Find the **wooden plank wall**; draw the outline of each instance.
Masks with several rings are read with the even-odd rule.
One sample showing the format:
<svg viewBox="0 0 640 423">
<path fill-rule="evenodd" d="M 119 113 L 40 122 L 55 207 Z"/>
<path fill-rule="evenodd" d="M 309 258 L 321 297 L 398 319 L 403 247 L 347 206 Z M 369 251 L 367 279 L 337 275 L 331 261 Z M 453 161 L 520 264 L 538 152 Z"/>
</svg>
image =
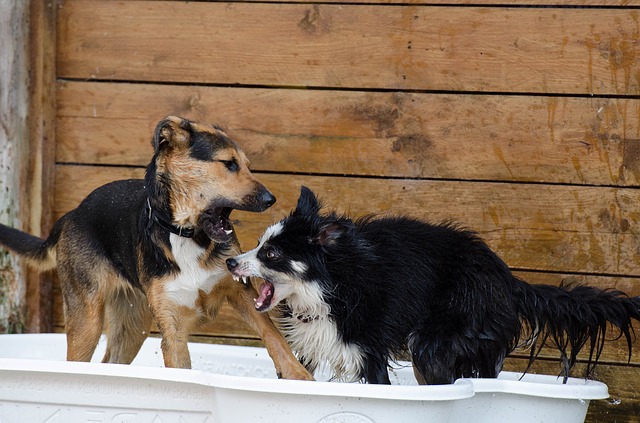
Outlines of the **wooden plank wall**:
<svg viewBox="0 0 640 423">
<path fill-rule="evenodd" d="M 238 232 L 244 248 L 252 248 L 263 229 L 293 208 L 301 183 L 315 189 L 332 207 L 355 214 L 392 211 L 436 221 L 453 218 L 477 230 L 513 269 L 533 283 L 558 283 L 565 278 L 640 295 L 640 57 L 639 0 L 587 0 L 473 1 L 365 0 L 354 4 L 335 0 L 208 2 L 58 0 L 57 23 L 57 115 L 54 208 L 57 217 L 76 205 L 91 189 L 110 180 L 140 176 L 151 155 L 150 136 L 156 121 L 169 114 L 219 123 L 245 147 L 257 175 L 278 197 L 278 204 L 263 214 L 235 213 L 241 222 Z M 591 404 L 588 421 L 640 422 L 640 342 L 628 365 L 623 344 L 611 342 L 596 375 L 608 384 L 614 401 L 597 401 Z M 250 342 L 256 337 L 228 310 L 222 319 L 199 334 L 227 342 Z M 540 360 L 536 371 L 558 373 L 557 360 Z M 523 353 L 511 357 L 508 368 L 524 370 Z M 63 325 L 58 297 L 57 329 Z"/>
</svg>

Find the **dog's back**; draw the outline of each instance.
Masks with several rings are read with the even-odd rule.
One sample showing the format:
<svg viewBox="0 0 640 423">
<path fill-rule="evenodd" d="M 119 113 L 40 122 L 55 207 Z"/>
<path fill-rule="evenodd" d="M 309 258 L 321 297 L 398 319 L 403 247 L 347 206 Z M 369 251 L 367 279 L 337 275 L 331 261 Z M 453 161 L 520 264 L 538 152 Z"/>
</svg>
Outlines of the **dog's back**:
<svg viewBox="0 0 640 423">
<path fill-rule="evenodd" d="M 141 288 L 138 262 L 139 256 L 139 246 L 145 233 L 144 204 L 147 196 L 143 179 L 132 179 L 111 182 L 94 190 L 73 210 L 68 213 L 61 221 L 65 227 L 65 235 L 58 248 L 65 250 L 64 254 L 79 258 L 70 261 L 70 265 L 85 268 L 87 263 L 93 263 L 94 269 L 107 267 L 134 286 Z"/>
</svg>

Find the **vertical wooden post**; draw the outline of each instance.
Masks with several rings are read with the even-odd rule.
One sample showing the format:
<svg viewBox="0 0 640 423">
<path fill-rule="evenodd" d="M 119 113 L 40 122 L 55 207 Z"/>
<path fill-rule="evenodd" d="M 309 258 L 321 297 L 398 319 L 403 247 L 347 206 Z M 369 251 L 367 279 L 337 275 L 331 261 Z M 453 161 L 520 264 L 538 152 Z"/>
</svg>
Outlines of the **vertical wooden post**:
<svg viewBox="0 0 640 423">
<path fill-rule="evenodd" d="M 53 191 L 55 92 L 55 2 L 38 0 L 9 0 L 0 2 L 0 123 L 0 222 L 16 227 L 38 235 L 48 231 L 51 225 L 51 195 Z M 52 318 L 50 278 L 44 278 L 27 270 L 22 262 L 2 249 L 0 253 L 0 332 L 51 331 Z"/>
<path fill-rule="evenodd" d="M 0 60 L 0 222 L 14 226 L 23 224 L 21 213 L 24 197 L 21 185 L 25 175 L 24 164 L 28 151 L 28 125 L 27 121 L 28 107 L 28 52 L 27 48 L 28 36 L 28 15 L 29 3 L 18 0 L 0 2 Z M 0 254 L 0 332 L 22 332 L 26 325 L 26 285 L 24 279 L 24 270 L 17 260 L 3 250 Z"/>
<path fill-rule="evenodd" d="M 29 154 L 25 169 L 27 173 L 25 189 L 27 196 L 28 211 L 24 214 L 23 227 L 30 233 L 46 237 L 53 225 L 53 202 L 55 163 L 56 72 L 55 70 L 56 16 L 57 1 L 31 0 L 29 10 L 30 21 L 29 28 L 29 120 Z M 48 274 L 41 275 L 34 271 L 27 271 L 26 297 L 27 313 L 27 328 L 29 332 L 51 332 L 53 325 L 53 310 L 52 275 Z"/>
</svg>

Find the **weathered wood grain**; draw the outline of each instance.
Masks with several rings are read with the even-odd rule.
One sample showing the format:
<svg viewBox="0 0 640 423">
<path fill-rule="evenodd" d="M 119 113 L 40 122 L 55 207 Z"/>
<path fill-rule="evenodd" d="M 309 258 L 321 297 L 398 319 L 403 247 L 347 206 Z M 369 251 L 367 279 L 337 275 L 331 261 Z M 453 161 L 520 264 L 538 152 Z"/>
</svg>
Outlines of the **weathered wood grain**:
<svg viewBox="0 0 640 423">
<path fill-rule="evenodd" d="M 504 181 L 516 181 L 634 186 L 640 185 L 640 99 L 622 99 L 395 93 L 205 87 L 85 82 L 60 82 L 58 92 L 57 161 L 73 163 L 146 165 L 151 155 L 150 139 L 155 123 L 171 113 L 198 121 L 214 121 L 223 125 L 231 136 L 238 140 L 251 159 L 254 170 L 283 172 Z"/>
<path fill-rule="evenodd" d="M 610 8 L 497 8 L 481 7 L 393 6 L 260 3 L 146 2 L 102 2 L 66 0 L 58 12 L 58 75 L 63 78 L 139 81 L 184 82 L 281 86 L 496 92 L 602 94 L 636 95 L 640 93 L 639 30 L 637 10 Z"/>
<path fill-rule="evenodd" d="M 29 6 L 26 2 L 14 1 L 0 2 L 0 42 L 3 46 L 0 51 L 0 152 L 0 221 L 4 224 L 19 226 L 29 226 L 25 222 L 28 218 L 25 197 L 30 193 L 24 178 L 28 173 L 28 146 L 29 137 L 27 121 L 29 100 L 29 79 L 25 72 L 28 67 L 29 40 L 27 23 L 29 18 Z M 26 269 L 23 262 L 3 249 L 0 253 L 0 327 L 0 333 L 20 333 L 25 329 L 27 311 L 26 296 L 27 286 L 24 276 Z"/>
<path fill-rule="evenodd" d="M 259 214 L 235 212 L 234 216 L 240 220 L 237 230 L 244 247 L 253 247 L 257 238 L 267 226 L 285 215 L 295 206 L 300 185 L 304 184 L 315 190 L 333 208 L 355 215 L 390 212 L 408 214 L 435 222 L 452 219 L 477 230 L 510 266 L 524 270 L 535 270 L 616 275 L 640 276 L 640 242 L 638 238 L 640 217 L 640 191 L 635 189 L 527 184 L 485 183 L 396 179 L 348 178 L 262 174 L 258 176 L 280 200 L 269 211 Z M 90 190 L 111 180 L 142 176 L 142 169 L 89 166 L 65 166 L 59 165 L 56 172 L 55 213 L 58 216 L 75 206 Z"/>
<path fill-rule="evenodd" d="M 29 32 L 30 44 L 29 67 L 22 72 L 28 73 L 30 78 L 29 87 L 29 139 L 28 168 L 22 182 L 28 187 L 27 206 L 22 210 L 28 217 L 28 224 L 23 228 L 36 235 L 49 232 L 53 223 L 53 199 L 50 193 L 54 190 L 55 157 L 56 76 L 55 71 L 55 40 L 56 6 L 51 2 L 43 2 L 39 0 L 31 0 L 29 10 Z M 53 323 L 52 296 L 52 284 L 51 275 L 41 274 L 29 268 L 26 274 L 27 286 L 26 300 L 27 304 L 27 331 L 32 332 L 51 332 Z"/>
</svg>

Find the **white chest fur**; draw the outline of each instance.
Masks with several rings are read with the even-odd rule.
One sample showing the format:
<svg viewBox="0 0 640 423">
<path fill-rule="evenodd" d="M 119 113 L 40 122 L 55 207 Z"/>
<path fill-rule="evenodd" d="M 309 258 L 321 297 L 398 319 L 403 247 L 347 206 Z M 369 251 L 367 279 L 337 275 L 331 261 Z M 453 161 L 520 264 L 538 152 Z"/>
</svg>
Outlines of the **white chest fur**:
<svg viewBox="0 0 640 423">
<path fill-rule="evenodd" d="M 164 289 L 168 299 L 172 300 L 174 303 L 192 308 L 195 308 L 200 289 L 208 294 L 215 285 L 218 280 L 227 273 L 224 268 L 214 271 L 201 268 L 199 260 L 206 251 L 192 240 L 188 238 L 180 237 L 171 233 L 170 238 L 171 248 L 176 262 L 180 269 L 180 272 L 176 278 L 165 284 Z"/>
<path fill-rule="evenodd" d="M 343 342 L 335 324 L 328 316 L 319 316 L 308 320 L 302 315 L 299 319 L 295 312 L 293 317 L 281 318 L 278 322 L 293 351 L 303 360 L 303 364 L 311 369 L 323 368 L 327 363 L 332 370 L 335 379 L 343 381 L 357 381 L 364 365 L 364 358 L 359 346 Z"/>
</svg>

